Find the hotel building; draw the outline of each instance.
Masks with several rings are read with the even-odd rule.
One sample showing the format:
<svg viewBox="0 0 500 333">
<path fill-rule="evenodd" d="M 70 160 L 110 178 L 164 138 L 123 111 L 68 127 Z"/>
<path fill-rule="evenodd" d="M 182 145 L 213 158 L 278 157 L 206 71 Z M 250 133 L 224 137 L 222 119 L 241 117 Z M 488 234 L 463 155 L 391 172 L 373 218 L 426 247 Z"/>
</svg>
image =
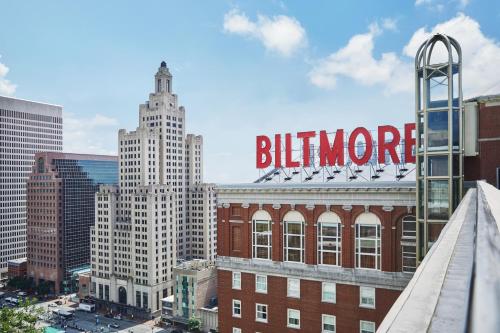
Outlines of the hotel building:
<svg viewBox="0 0 500 333">
<path fill-rule="evenodd" d="M 35 155 L 35 161 L 27 183 L 27 243 L 28 277 L 34 280 L 35 284 L 46 283 L 49 290 L 56 293 L 75 291 L 79 272 L 90 269 L 90 228 L 94 225 L 95 217 L 95 195 L 101 184 L 118 184 L 118 162 L 116 156 L 111 156 L 46 152 L 42 152 Z"/>
<path fill-rule="evenodd" d="M 218 186 L 218 287 L 220 332 L 323 332 L 374 332 L 411 277 L 416 268 L 415 217 L 415 189 L 414 182 L 396 182 L 281 184 L 256 184 L 224 185 Z"/>
<path fill-rule="evenodd" d="M 62 107 L 60 106 L 0 96 L 0 280 L 7 276 L 7 262 L 12 259 L 26 258 L 26 181 L 31 170 L 36 152 L 41 151 L 62 151 Z"/>
</svg>

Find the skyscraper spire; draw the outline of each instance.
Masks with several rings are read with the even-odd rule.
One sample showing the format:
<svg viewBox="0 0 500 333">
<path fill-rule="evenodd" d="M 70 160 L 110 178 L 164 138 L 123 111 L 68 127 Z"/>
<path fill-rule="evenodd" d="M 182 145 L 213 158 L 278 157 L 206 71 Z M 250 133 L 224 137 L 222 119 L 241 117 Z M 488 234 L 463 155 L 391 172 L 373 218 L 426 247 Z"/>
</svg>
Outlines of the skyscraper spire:
<svg viewBox="0 0 500 333">
<path fill-rule="evenodd" d="M 171 89 L 172 83 L 172 77 L 171 73 L 170 73 L 165 61 L 162 61 L 158 70 L 155 76 L 155 91 L 156 93 L 160 93 L 165 92 L 172 93 Z"/>
</svg>

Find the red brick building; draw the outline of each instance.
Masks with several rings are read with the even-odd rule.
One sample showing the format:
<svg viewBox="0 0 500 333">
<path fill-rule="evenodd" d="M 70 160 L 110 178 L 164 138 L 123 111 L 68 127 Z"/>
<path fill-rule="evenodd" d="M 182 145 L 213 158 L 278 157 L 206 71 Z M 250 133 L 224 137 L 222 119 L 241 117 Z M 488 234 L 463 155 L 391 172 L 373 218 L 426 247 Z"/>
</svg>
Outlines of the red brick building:
<svg viewBox="0 0 500 333">
<path fill-rule="evenodd" d="M 21 278 L 26 277 L 27 273 L 27 259 L 25 258 L 18 258 L 20 259 L 15 259 L 9 260 L 7 264 L 8 266 L 8 278 L 11 279 L 17 277 Z"/>
<path fill-rule="evenodd" d="M 411 277 L 415 267 L 415 182 L 371 182 L 367 183 L 254 184 L 224 185 L 218 187 L 217 263 L 218 271 L 219 329 L 221 333 L 292 332 L 374 332 Z"/>
<path fill-rule="evenodd" d="M 464 178 L 466 181 L 479 180 L 485 180 L 492 185 L 500 189 L 500 95 L 492 95 L 476 97 L 465 101 L 466 126 L 466 137 L 465 135 L 466 148 L 464 162 Z"/>
</svg>

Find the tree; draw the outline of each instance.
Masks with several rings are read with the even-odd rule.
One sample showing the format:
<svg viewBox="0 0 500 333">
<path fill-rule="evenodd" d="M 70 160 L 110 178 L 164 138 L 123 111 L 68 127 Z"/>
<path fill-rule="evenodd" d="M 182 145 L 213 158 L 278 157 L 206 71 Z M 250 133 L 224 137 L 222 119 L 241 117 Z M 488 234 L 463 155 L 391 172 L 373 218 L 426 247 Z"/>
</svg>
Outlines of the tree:
<svg viewBox="0 0 500 333">
<path fill-rule="evenodd" d="M 34 300 L 25 299 L 27 300 L 21 302 L 19 307 L 12 308 L 8 307 L 4 307 L 0 309 L 0 332 L 25 333 L 44 333 L 42 328 L 37 329 L 35 326 L 39 316 L 43 313 L 43 309 L 34 305 Z"/>
<path fill-rule="evenodd" d="M 188 321 L 188 330 L 191 332 L 200 332 L 201 328 L 201 320 L 193 315 Z"/>
</svg>

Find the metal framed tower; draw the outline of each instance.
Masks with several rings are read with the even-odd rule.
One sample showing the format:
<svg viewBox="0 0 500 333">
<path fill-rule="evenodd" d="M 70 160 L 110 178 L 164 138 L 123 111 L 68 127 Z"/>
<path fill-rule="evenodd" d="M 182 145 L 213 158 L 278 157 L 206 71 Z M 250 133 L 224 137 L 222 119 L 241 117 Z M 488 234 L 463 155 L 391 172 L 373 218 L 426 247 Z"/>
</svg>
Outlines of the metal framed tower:
<svg viewBox="0 0 500 333">
<path fill-rule="evenodd" d="M 421 260 L 435 241 L 460 201 L 463 190 L 463 122 L 462 95 L 462 79 L 461 75 L 462 59 L 461 48 L 456 40 L 443 34 L 435 34 L 419 47 L 415 60 L 415 86 L 416 124 L 417 198 L 417 259 Z"/>
</svg>

